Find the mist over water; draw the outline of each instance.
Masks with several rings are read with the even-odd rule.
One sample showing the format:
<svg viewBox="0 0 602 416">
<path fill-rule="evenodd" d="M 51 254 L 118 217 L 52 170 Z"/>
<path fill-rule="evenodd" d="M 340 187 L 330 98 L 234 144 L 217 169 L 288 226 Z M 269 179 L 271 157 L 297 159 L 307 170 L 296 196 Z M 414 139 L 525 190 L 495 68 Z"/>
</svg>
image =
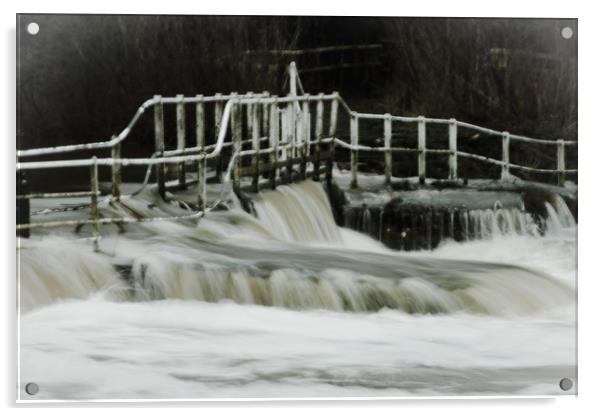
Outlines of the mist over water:
<svg viewBox="0 0 602 416">
<path fill-rule="evenodd" d="M 558 394 L 557 381 L 575 373 L 575 222 L 563 201 L 548 205 L 548 231 L 544 237 L 530 231 L 528 218 L 520 211 L 481 213 L 479 228 L 485 233 L 467 242 L 443 241 L 436 250 L 409 253 L 390 250 L 371 237 L 336 226 L 322 185 L 309 181 L 261 193 L 252 202 L 254 216 L 238 208 L 210 213 L 198 223 L 149 223 L 129 227 L 127 233 L 109 232 L 101 241 L 101 254 L 60 236 L 33 238 L 21 247 L 21 384 L 34 380 L 42 387 L 36 398 L 143 398 L 264 397 L 456 394 Z M 107 216 L 134 212 L 148 217 L 184 209 L 158 202 L 151 191 L 134 198 L 123 197 L 120 204 L 102 204 L 101 213 Z"/>
</svg>

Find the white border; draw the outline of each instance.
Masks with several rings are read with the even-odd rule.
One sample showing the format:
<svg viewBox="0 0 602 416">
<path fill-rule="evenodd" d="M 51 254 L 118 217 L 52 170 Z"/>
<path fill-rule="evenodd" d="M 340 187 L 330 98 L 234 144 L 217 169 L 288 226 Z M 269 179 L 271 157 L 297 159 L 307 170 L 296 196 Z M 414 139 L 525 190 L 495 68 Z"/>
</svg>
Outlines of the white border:
<svg viewBox="0 0 602 416">
<path fill-rule="evenodd" d="M 89 2 L 54 0 L 50 2 L 22 0 L 13 4 L 2 3 L 5 48 L 2 83 L 6 93 L 2 101 L 2 125 L 8 127 L 4 136 L 4 167 L 2 173 L 10 183 L 2 209 L 3 263 L 10 266 L 4 276 L 3 309 L 6 313 L 6 335 L 2 344 L 5 354 L 2 384 L 2 404 L 9 407 L 14 403 L 16 350 L 14 346 L 15 320 L 15 281 L 16 265 L 14 251 L 14 177 L 15 91 L 14 42 L 15 12 L 74 13 L 241 14 L 367 15 L 533 17 L 579 17 L 579 128 L 581 143 L 579 150 L 580 190 L 579 231 L 579 399 L 568 396 L 556 399 L 504 399 L 496 396 L 489 400 L 437 397 L 426 399 L 411 398 L 374 400 L 361 398 L 332 401 L 322 398 L 309 401 L 296 398 L 293 402 L 273 401 L 232 401 L 178 402 L 179 410 L 190 411 L 189 407 L 201 405 L 219 413 L 245 408 L 245 413 L 305 413 L 309 407 L 327 411 L 333 407 L 344 408 L 346 413 L 365 415 L 368 408 L 399 414 L 400 408 L 457 414 L 507 414 L 510 409 L 519 408 L 533 414 L 549 415 L 586 412 L 595 408 L 599 397 L 601 348 L 598 336 L 601 294 L 599 256 L 600 215 L 599 202 L 600 182 L 597 155 L 602 154 L 602 133 L 598 127 L 602 97 L 599 77 L 602 70 L 598 41 L 602 39 L 600 14 L 591 2 L 559 1 L 532 2 L 511 0 L 492 3 L 481 1 L 406 1 L 397 3 L 375 0 L 360 4 L 351 1 L 335 3 L 313 0 L 293 2 L 255 0 L 251 2 L 238 1 L 197 3 L 146 1 L 141 3 L 112 0 Z M 75 408 L 71 402 L 45 402 L 49 413 L 79 411 L 78 407 L 85 407 L 87 412 L 104 412 L 97 402 L 79 403 Z M 165 407 L 176 405 L 173 401 L 148 401 L 128 400 L 105 403 L 102 407 L 134 406 L 138 409 L 142 405 Z M 39 404 L 20 405 L 29 411 L 43 406 Z M 163 411 L 159 409 L 144 409 L 145 414 Z M 71 408 L 58 410 L 57 404 Z"/>
</svg>

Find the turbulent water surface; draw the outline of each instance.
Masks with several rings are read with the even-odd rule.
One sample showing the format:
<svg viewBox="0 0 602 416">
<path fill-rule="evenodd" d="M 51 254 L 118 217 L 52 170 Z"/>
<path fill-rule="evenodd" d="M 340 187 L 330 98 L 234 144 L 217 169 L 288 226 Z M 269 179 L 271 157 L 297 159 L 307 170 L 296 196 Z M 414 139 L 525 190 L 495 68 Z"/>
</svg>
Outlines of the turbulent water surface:
<svg viewBox="0 0 602 416">
<path fill-rule="evenodd" d="M 544 237 L 517 227 L 470 242 L 443 241 L 436 250 L 410 253 L 391 251 L 363 234 L 335 226 L 326 196 L 320 184 L 307 182 L 260 194 L 253 202 L 253 216 L 237 208 L 211 212 L 197 224 L 156 222 L 129 227 L 124 235 L 108 228 L 101 242 L 101 253 L 93 253 L 89 246 L 60 233 L 34 237 L 19 250 L 21 315 L 20 388 L 34 380 L 41 388 L 35 399 L 83 399 L 371 396 L 561 394 L 558 383 L 562 377 L 576 378 L 575 314 L 576 226 L 564 204 L 549 205 L 548 232 Z M 165 215 L 185 208 L 157 202 L 151 191 L 133 198 L 102 206 L 102 215 Z"/>
</svg>

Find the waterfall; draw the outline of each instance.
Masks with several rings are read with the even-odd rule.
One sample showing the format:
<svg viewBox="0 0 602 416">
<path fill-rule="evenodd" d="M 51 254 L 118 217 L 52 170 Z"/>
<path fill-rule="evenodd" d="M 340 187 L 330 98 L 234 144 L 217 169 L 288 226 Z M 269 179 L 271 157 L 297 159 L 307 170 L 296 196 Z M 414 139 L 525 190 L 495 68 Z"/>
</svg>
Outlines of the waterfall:
<svg viewBox="0 0 602 416">
<path fill-rule="evenodd" d="M 545 202 L 545 206 L 547 214 L 546 225 L 546 231 L 554 236 L 562 233 L 564 229 L 570 229 L 576 226 L 575 220 L 563 198 L 559 196 L 555 195 L 555 197 L 550 204 L 550 202 Z"/>
<path fill-rule="evenodd" d="M 137 300 L 180 298 L 214 302 L 228 299 L 237 303 L 280 307 L 298 310 L 311 309 L 326 309 L 338 311 L 361 312 L 377 311 L 383 308 L 395 309 L 408 313 L 450 313 L 460 311 L 498 315 L 519 315 L 552 308 L 569 302 L 573 295 L 570 289 L 546 275 L 522 268 L 491 264 L 474 264 L 441 260 L 427 263 L 413 258 L 407 258 L 401 261 L 383 256 L 362 256 L 363 268 L 351 258 L 336 267 L 320 267 L 313 270 L 302 267 L 306 264 L 300 256 L 289 257 L 282 267 L 261 269 L 256 265 L 227 268 L 216 265 L 180 261 L 163 257 L 152 256 L 138 259 L 133 266 L 131 278 Z M 391 268 L 396 263 L 398 269 L 391 275 L 383 275 L 377 269 L 385 264 Z M 306 260 L 320 262 L 320 257 L 310 255 Z"/>
<path fill-rule="evenodd" d="M 114 300 L 190 299 L 208 302 L 228 301 L 293 309 L 326 309 L 338 311 L 367 312 L 388 308 L 410 313 L 451 313 L 460 311 L 483 314 L 508 315 L 533 313 L 567 304 L 572 300 L 573 289 L 547 275 L 527 268 L 506 265 L 411 256 L 389 250 L 377 243 L 367 248 L 355 232 L 337 227 L 325 190 L 320 183 L 308 181 L 259 193 L 251 202 L 253 215 L 236 207 L 223 211 L 209 212 L 200 222 L 163 222 L 128 225 L 128 232 L 107 234 L 101 241 L 101 253 L 93 253 L 89 247 L 53 237 L 33 239 L 20 248 L 22 312 L 62 299 L 77 299 L 100 293 Z M 385 240 L 395 236 L 403 247 L 433 249 L 442 238 L 481 239 L 536 233 L 537 227 L 529 215 L 517 208 L 504 208 L 497 204 L 494 209 L 476 210 L 457 209 L 397 210 L 364 205 L 344 211 L 346 225 Z M 140 199 L 124 197 L 119 203 L 102 203 L 101 212 L 104 216 L 117 215 L 159 216 L 185 209 L 174 204 L 158 204 Z M 575 222 L 560 198 L 550 209 L 550 226 L 566 227 Z"/>
<path fill-rule="evenodd" d="M 407 205 L 395 206 L 391 204 L 359 205 L 348 205 L 343 208 L 343 218 L 342 222 L 344 226 L 368 235 L 394 249 L 411 250 L 430 250 L 435 248 L 446 239 L 462 241 L 493 239 L 505 236 L 540 236 L 544 234 L 558 235 L 563 229 L 575 228 L 576 223 L 565 201 L 557 195 L 551 203 L 545 202 L 546 217 L 542 218 L 535 214 L 528 212 L 522 207 L 505 207 L 498 201 L 492 208 L 482 209 L 469 209 L 454 207 L 434 207 Z"/>
<path fill-rule="evenodd" d="M 72 298 L 83 299 L 98 291 L 110 292 L 114 299 L 123 298 L 126 287 L 112 266 L 103 256 L 93 253 L 89 247 L 80 245 L 62 238 L 50 237 L 41 241 L 25 240 L 18 251 L 19 259 L 19 281 L 20 303 L 21 312 L 26 312 L 32 309 L 46 305 L 61 299 Z"/>
<path fill-rule="evenodd" d="M 313 181 L 306 181 L 298 184 L 281 186 L 275 190 L 261 193 L 258 200 L 254 201 L 253 207 L 259 221 L 273 233 L 275 237 L 283 241 L 323 241 L 336 242 L 341 241 L 341 236 L 338 228 L 334 220 L 328 198 L 321 184 Z"/>
</svg>

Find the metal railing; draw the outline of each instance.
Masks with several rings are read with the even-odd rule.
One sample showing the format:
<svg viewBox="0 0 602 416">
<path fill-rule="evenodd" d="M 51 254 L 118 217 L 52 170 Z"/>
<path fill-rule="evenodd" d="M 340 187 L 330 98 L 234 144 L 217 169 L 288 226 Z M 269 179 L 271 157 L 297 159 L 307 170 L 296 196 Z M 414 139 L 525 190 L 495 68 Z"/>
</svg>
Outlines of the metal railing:
<svg viewBox="0 0 602 416">
<path fill-rule="evenodd" d="M 501 170 L 501 180 L 509 180 L 511 169 L 558 175 L 559 185 L 564 184 L 565 175 L 577 173 L 577 169 L 565 169 L 565 147 L 578 145 L 575 141 L 537 139 L 490 129 L 452 119 L 395 116 L 390 114 L 372 114 L 353 111 L 337 92 L 313 95 L 304 94 L 294 61 L 289 67 L 289 95 L 284 97 L 271 96 L 268 92 L 188 97 L 180 95 L 173 97 L 155 96 L 142 104 L 124 129 L 110 140 L 81 144 L 41 148 L 17 151 L 17 171 L 86 167 L 90 169 L 90 190 L 82 192 L 45 193 L 18 195 L 18 199 L 90 196 L 90 218 L 83 220 L 53 221 L 18 224 L 17 230 L 54 227 L 91 225 L 94 245 L 97 250 L 101 225 L 168 220 L 200 219 L 207 210 L 206 190 L 207 186 L 208 161 L 214 161 L 214 179 L 219 183 L 232 181 L 233 192 L 240 193 L 242 179 L 248 176 L 251 180 L 250 190 L 255 192 L 260 189 L 260 181 L 275 189 L 278 183 L 287 183 L 308 177 L 308 166 L 312 167 L 311 178 L 320 181 L 322 173 L 327 182 L 331 182 L 336 146 L 350 151 L 351 187 L 358 187 L 359 151 L 380 152 L 384 154 L 384 176 L 386 185 L 391 184 L 393 153 L 415 153 L 418 159 L 418 179 L 424 183 L 426 176 L 426 155 L 430 153 L 448 155 L 449 179 L 458 179 L 458 157 L 476 160 L 499 166 Z M 122 169 L 129 166 L 147 166 L 144 186 L 148 181 L 153 168 L 159 195 L 165 200 L 167 183 L 166 166 L 175 165 L 177 188 L 184 189 L 188 186 L 186 171 L 188 164 L 193 164 L 197 174 L 198 194 L 196 211 L 187 215 L 146 218 L 117 217 L 101 218 L 98 211 L 99 183 L 98 167 L 111 167 L 111 199 L 121 198 Z M 510 163 L 510 141 L 517 141 L 557 146 L 557 169 L 544 169 Z M 154 117 L 154 152 L 149 158 L 122 158 L 121 147 L 141 118 L 152 107 Z M 502 137 L 502 160 L 457 150 L 458 127 Z M 392 126 L 394 122 L 417 123 L 417 148 L 392 147 Z M 365 146 L 359 144 L 359 120 L 382 120 L 383 146 Z M 81 151 L 93 151 L 111 149 L 111 157 L 79 159 L 27 161 L 21 159 Z M 427 149 L 427 124 L 448 125 L 448 149 Z M 175 105 L 177 149 L 168 150 L 165 146 L 164 105 Z M 195 105 L 194 146 L 187 147 L 186 105 Z M 214 143 L 207 144 L 207 105 L 213 105 Z M 350 119 L 348 132 L 337 132 L 339 106 L 343 109 Z M 230 159 L 224 172 L 225 148 L 229 150 Z M 326 107 L 330 104 L 329 124 L 326 133 Z M 303 95 L 297 95 L 297 86 L 301 91 Z"/>
<path fill-rule="evenodd" d="M 565 163 L 565 146 L 577 146 L 577 141 L 570 141 L 561 139 L 553 140 L 538 139 L 491 129 L 453 119 L 427 118 L 423 116 L 411 117 L 392 116 L 391 114 L 381 114 L 359 113 L 352 110 L 339 97 L 350 118 L 350 144 L 337 140 L 337 144 L 343 146 L 351 151 L 351 157 L 352 187 L 357 187 L 357 181 L 358 151 L 385 152 L 385 164 L 384 171 L 386 183 L 390 184 L 392 164 L 391 153 L 398 152 L 416 153 L 418 157 L 418 170 L 417 174 L 421 183 L 425 183 L 426 173 L 426 154 L 430 153 L 445 154 L 449 155 L 449 179 L 454 180 L 458 178 L 458 157 L 478 160 L 501 167 L 501 180 L 508 180 L 510 176 L 510 169 L 558 175 L 558 185 L 563 186 L 566 174 L 576 174 L 578 169 L 567 169 Z M 557 169 L 545 169 L 522 165 L 510 162 L 510 141 L 516 141 L 555 146 L 557 150 Z M 471 130 L 502 138 L 502 160 L 457 150 L 458 126 Z M 371 120 L 383 120 L 384 147 L 363 146 L 359 145 L 359 123 L 360 119 Z M 394 121 L 417 124 L 417 148 L 391 147 L 392 125 Z M 448 131 L 449 145 L 448 149 L 431 149 L 427 148 L 426 128 L 428 124 L 448 124 Z"/>
</svg>

